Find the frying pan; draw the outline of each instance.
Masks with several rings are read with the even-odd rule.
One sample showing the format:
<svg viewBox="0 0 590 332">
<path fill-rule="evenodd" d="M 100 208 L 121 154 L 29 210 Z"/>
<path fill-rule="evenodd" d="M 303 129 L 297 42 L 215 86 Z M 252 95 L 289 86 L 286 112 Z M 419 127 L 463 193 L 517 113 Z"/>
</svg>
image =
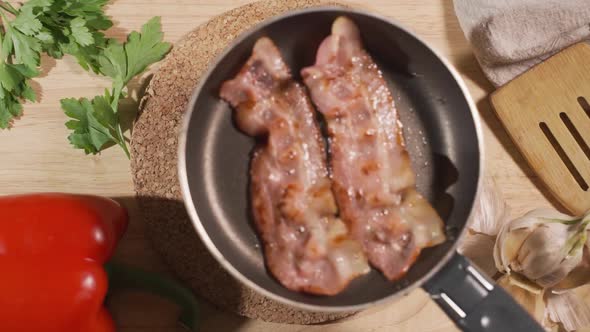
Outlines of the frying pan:
<svg viewBox="0 0 590 332">
<path fill-rule="evenodd" d="M 185 204 L 198 234 L 212 254 L 235 278 L 269 298 L 306 310 L 329 312 L 360 310 L 376 304 L 397 299 L 422 286 L 459 327 L 467 331 L 543 331 L 539 325 L 506 293 L 455 251 L 472 210 L 483 172 L 483 140 L 478 113 L 460 77 L 450 64 L 416 36 L 391 20 L 366 12 L 335 7 L 321 7 L 289 12 L 264 22 L 237 38 L 218 58 L 202 78 L 189 104 L 179 138 L 179 175 Z M 332 22 L 342 14 L 354 20 L 360 29 L 365 46 L 381 68 L 394 96 L 404 127 L 404 135 L 417 177 L 417 189 L 427 197 L 445 221 L 447 241 L 436 247 L 425 249 L 405 276 L 399 281 L 389 282 L 376 270 L 353 281 L 346 290 L 335 296 L 316 296 L 290 291 L 284 287 L 266 270 L 260 242 L 254 227 L 249 207 L 248 187 L 249 183 L 248 168 L 254 140 L 238 131 L 232 120 L 232 109 L 219 98 L 219 90 L 223 81 L 234 77 L 250 55 L 255 41 L 262 36 L 273 38 L 297 80 L 301 68 L 313 64 L 319 44 L 329 34 Z"/>
</svg>

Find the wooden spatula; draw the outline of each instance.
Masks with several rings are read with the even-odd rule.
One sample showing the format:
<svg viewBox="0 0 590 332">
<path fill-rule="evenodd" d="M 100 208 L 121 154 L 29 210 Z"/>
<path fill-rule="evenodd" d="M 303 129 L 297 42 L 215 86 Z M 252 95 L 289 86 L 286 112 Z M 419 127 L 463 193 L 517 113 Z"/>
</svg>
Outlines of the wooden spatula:
<svg viewBox="0 0 590 332">
<path fill-rule="evenodd" d="M 530 165 L 560 202 L 573 214 L 580 215 L 590 209 L 590 44 L 578 43 L 562 51 L 500 88 L 491 95 L 491 103 L 497 114 L 515 143 Z"/>
</svg>

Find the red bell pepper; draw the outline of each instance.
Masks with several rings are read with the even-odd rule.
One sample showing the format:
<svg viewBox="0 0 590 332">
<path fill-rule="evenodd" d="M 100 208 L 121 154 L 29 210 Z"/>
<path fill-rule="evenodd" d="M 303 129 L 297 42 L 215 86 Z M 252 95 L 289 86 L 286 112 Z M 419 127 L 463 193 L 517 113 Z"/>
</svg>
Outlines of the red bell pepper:
<svg viewBox="0 0 590 332">
<path fill-rule="evenodd" d="M 128 220 L 126 210 L 113 200 L 94 196 L 59 194 L 36 194 L 0 197 L 0 331 L 13 332 L 115 332 L 113 320 L 103 305 L 109 285 L 139 288 L 172 298 L 184 307 L 181 320 L 192 329 L 196 325 L 194 296 L 183 287 L 159 276 L 112 263 L 103 266 L 111 257 L 117 243 L 127 228 Z"/>
</svg>

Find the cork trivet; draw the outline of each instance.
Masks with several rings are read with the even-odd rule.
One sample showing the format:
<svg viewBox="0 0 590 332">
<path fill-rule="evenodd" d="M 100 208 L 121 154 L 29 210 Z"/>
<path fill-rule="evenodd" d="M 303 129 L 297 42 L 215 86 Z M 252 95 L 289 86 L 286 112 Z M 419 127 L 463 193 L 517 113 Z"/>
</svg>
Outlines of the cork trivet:
<svg viewBox="0 0 590 332">
<path fill-rule="evenodd" d="M 247 317 L 282 323 L 309 324 L 324 322 L 349 316 L 353 313 L 317 313 L 298 310 L 265 297 L 238 282 L 221 267 L 201 242 L 193 227 L 183 204 L 177 174 L 177 137 L 180 124 L 189 99 L 200 77 L 206 70 L 209 62 L 217 56 L 236 36 L 263 20 L 289 10 L 317 5 L 336 4 L 318 0 L 263 1 L 250 4 L 234 9 L 212 19 L 184 37 L 161 64 L 151 81 L 141 104 L 140 114 L 133 131 L 131 144 L 132 154 L 131 164 L 135 190 L 141 210 L 147 225 L 148 233 L 155 247 L 178 276 L 199 295 L 221 308 Z"/>
</svg>

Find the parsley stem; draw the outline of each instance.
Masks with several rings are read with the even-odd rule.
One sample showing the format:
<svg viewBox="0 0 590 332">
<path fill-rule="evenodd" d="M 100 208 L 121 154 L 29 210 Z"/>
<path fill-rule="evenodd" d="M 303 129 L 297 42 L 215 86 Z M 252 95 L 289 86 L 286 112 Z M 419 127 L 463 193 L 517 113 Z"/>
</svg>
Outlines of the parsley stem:
<svg viewBox="0 0 590 332">
<path fill-rule="evenodd" d="M 122 92 L 123 87 L 120 83 L 115 83 L 112 94 L 113 99 L 111 105 L 112 108 L 115 112 L 118 118 L 119 115 L 118 112 L 118 105 L 120 97 Z M 118 143 L 124 151 L 127 157 L 130 159 L 130 153 L 128 149 L 122 129 L 120 121 L 117 121 L 117 126 L 116 130 L 119 137 L 119 141 Z"/>
<path fill-rule="evenodd" d="M 0 59 L 0 63 L 5 63 L 7 56 L 8 55 L 2 54 L 5 52 L 4 48 L 1 47 L 2 44 L 3 46 L 4 33 L 0 33 Z"/>
<path fill-rule="evenodd" d="M 120 136 L 121 136 L 121 140 L 119 145 L 121 146 L 125 153 L 129 160 L 130 158 L 130 153 L 128 149 L 127 145 L 123 136 L 122 129 L 120 124 L 117 124 L 117 131 Z"/>
<path fill-rule="evenodd" d="M 9 3 L 2 1 L 0 1 L 0 8 L 5 10 L 6 11 L 14 15 L 18 15 L 18 11 Z"/>
<path fill-rule="evenodd" d="M 1 62 L 4 63 L 10 63 L 10 51 L 9 51 L 3 47 L 4 45 L 3 38 L 0 38 L 0 52 Z M 3 24 L 3 33 L 1 34 L 5 39 L 6 37 L 6 28 L 7 26 L 9 28 L 8 24 L 9 24 L 7 19 L 4 13 L 0 11 L 0 16 L 2 20 Z M 3 3 L 1 2 L 0 2 L 1 5 Z"/>
</svg>

